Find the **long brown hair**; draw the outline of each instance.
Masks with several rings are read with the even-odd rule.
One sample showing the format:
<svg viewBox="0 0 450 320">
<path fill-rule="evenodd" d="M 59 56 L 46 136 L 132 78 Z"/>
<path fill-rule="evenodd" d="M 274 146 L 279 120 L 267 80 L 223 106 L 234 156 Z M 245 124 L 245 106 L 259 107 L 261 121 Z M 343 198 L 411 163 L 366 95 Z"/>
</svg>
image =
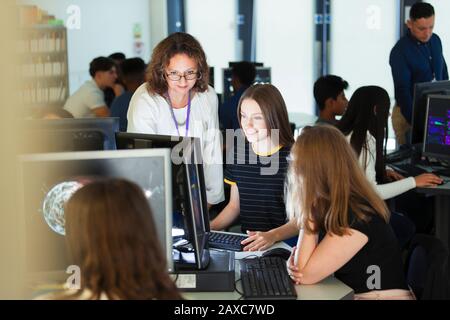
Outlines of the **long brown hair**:
<svg viewBox="0 0 450 320">
<path fill-rule="evenodd" d="M 259 106 L 263 114 L 269 136 L 271 136 L 271 130 L 279 130 L 279 145 L 290 147 L 294 142 L 293 133 L 290 126 L 286 104 L 279 90 L 274 86 L 270 84 L 254 84 L 245 91 L 240 99 L 237 111 L 239 122 L 241 124 L 240 114 L 242 102 L 246 99 L 254 100 Z"/>
<path fill-rule="evenodd" d="M 152 55 L 151 60 L 147 69 L 147 85 L 148 91 L 152 94 L 157 94 L 164 95 L 168 89 L 167 81 L 164 74 L 164 70 L 170 63 L 170 59 L 177 54 L 185 54 L 197 62 L 197 70 L 200 75 L 193 88 L 196 92 L 203 92 L 208 89 L 209 73 L 209 68 L 207 63 L 206 56 L 200 44 L 192 35 L 185 33 L 178 32 L 170 35 L 159 43 L 154 49 Z"/>
<path fill-rule="evenodd" d="M 290 214 L 291 218 L 296 219 L 308 232 L 317 232 L 320 228 L 330 233 L 342 236 L 350 226 L 349 215 L 350 208 L 355 215 L 356 219 L 367 221 L 373 215 L 377 214 L 388 223 L 389 217 L 389 212 L 384 202 L 377 194 L 368 181 L 358 162 L 355 152 L 340 131 L 332 126 L 320 125 L 313 127 L 305 127 L 291 150 L 293 158 L 289 172 L 292 192 L 288 193 L 293 204 L 300 204 L 298 210 L 291 210 Z M 316 231 L 310 228 L 308 221 L 314 221 Z"/>
<path fill-rule="evenodd" d="M 75 264 L 81 268 L 81 289 L 86 289 L 92 292 L 92 299 L 99 299 L 102 294 L 106 294 L 109 299 L 176 299 L 181 298 L 176 287 L 167 272 L 166 260 L 159 244 L 150 206 L 140 187 L 128 181 L 120 179 L 108 179 L 90 183 L 78 190 L 67 203 L 65 211 L 66 227 L 66 240 L 70 256 Z M 79 290 L 76 296 L 81 294 L 84 290 Z"/>
</svg>

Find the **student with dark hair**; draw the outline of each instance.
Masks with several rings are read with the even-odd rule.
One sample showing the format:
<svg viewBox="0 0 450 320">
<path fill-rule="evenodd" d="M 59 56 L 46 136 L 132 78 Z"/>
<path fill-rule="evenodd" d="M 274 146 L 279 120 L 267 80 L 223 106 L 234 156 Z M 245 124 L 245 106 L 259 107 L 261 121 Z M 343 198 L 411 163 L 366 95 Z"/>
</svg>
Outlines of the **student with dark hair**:
<svg viewBox="0 0 450 320">
<path fill-rule="evenodd" d="M 442 44 L 440 38 L 433 32 L 435 21 L 435 12 L 433 6 L 428 3 L 422 2 L 417 2 L 411 7 L 409 19 L 407 22 L 408 29 L 407 34 L 400 39 L 393 48 L 390 54 L 389 63 L 391 67 L 395 91 L 396 105 L 393 110 L 392 115 L 392 123 L 398 144 L 403 145 L 408 143 L 411 128 L 414 87 L 416 83 L 433 81 L 438 80 L 448 80 L 449 78 L 447 66 L 442 51 Z"/>
<path fill-rule="evenodd" d="M 104 92 L 106 105 L 111 108 L 113 102 L 116 97 L 118 97 L 124 93 L 125 89 L 122 77 L 122 64 L 126 59 L 126 55 L 121 52 L 115 52 L 107 57 L 111 59 L 116 63 L 117 77 L 116 82 L 112 88 L 107 88 L 103 90 Z"/>
<path fill-rule="evenodd" d="M 386 170 L 384 159 L 386 154 L 385 146 L 387 139 L 387 123 L 389 115 L 390 103 L 390 99 L 388 93 L 383 88 L 375 86 L 366 86 L 357 89 L 352 96 L 345 113 L 337 126 L 347 138 L 359 158 L 360 165 L 364 170 L 368 179 L 375 187 L 382 199 L 387 199 L 392 198 L 416 187 L 434 186 L 441 183 L 441 179 L 433 174 L 422 174 L 416 177 L 411 177 L 405 178 L 391 169 Z M 387 182 L 390 180 L 398 180 L 393 182 Z"/>
<path fill-rule="evenodd" d="M 118 97 L 115 98 L 111 106 L 111 116 L 120 118 L 120 131 L 126 132 L 127 128 L 127 115 L 129 104 L 133 95 L 137 88 L 145 82 L 145 77 L 146 65 L 144 61 L 140 58 L 131 58 L 124 61 L 121 66 L 122 74 L 122 80 L 125 86 L 126 91 Z"/>
<path fill-rule="evenodd" d="M 242 242 L 245 251 L 265 250 L 276 242 L 289 239 L 299 233 L 295 225 L 287 222 L 284 198 L 285 177 L 288 165 L 287 161 L 294 139 L 289 125 L 288 114 L 284 100 L 280 92 L 275 86 L 268 84 L 255 84 L 246 90 L 240 100 L 238 110 L 240 117 L 240 123 L 246 142 L 238 139 L 234 146 L 232 162 L 227 161 L 225 173 L 225 182 L 231 186 L 230 199 L 227 205 L 211 223 L 211 230 L 221 230 L 227 228 L 239 217 L 242 231 L 250 236 Z"/>
<path fill-rule="evenodd" d="M 72 114 L 66 110 L 60 107 L 56 107 L 50 106 L 52 107 L 46 107 L 41 110 L 40 110 L 38 118 L 41 119 L 56 119 L 73 118 Z"/>
<path fill-rule="evenodd" d="M 108 57 L 116 62 L 116 64 L 120 64 L 125 61 L 126 57 L 126 55 L 124 53 L 120 52 L 116 52 L 114 53 L 109 55 Z"/>
<path fill-rule="evenodd" d="M 239 117 L 237 113 L 237 108 L 241 97 L 245 90 L 253 84 L 255 80 L 256 74 L 256 69 L 253 63 L 245 61 L 236 63 L 232 67 L 232 76 L 231 85 L 233 86 L 234 92 L 233 96 L 226 101 L 220 106 L 219 111 L 219 121 L 223 130 L 230 129 L 236 130 L 240 128 L 239 121 Z"/>
<path fill-rule="evenodd" d="M 337 278 L 353 289 L 357 300 L 362 299 L 413 300 L 414 296 L 408 289 L 403 270 L 400 250 L 394 234 L 389 224 L 389 212 L 384 202 L 377 194 L 367 180 L 354 152 L 340 131 L 328 124 L 305 128 L 291 149 L 292 161 L 289 171 L 290 189 L 289 193 L 294 210 L 290 212 L 291 221 L 298 224 L 300 230 L 297 245 L 294 249 L 288 262 L 288 271 L 295 284 L 315 284 L 333 274 Z M 378 276 L 375 289 L 371 280 L 375 268 Z M 324 238 L 319 242 L 319 233 L 325 234 Z"/>
<path fill-rule="evenodd" d="M 76 191 L 65 206 L 65 219 L 66 241 L 72 263 L 80 267 L 81 282 L 81 288 L 68 290 L 62 294 L 53 298 L 60 299 L 78 299 L 82 300 L 99 299 L 180 299 L 181 297 L 174 283 L 167 272 L 167 263 L 158 239 L 152 211 L 141 188 L 133 183 L 122 179 L 113 178 L 99 181 L 91 182 Z"/>
<path fill-rule="evenodd" d="M 90 63 L 89 72 L 92 78 L 92 79 L 85 82 L 74 94 L 69 97 L 64 106 L 64 109 L 70 112 L 75 118 L 98 117 L 108 117 L 110 113 L 104 98 L 104 94 L 102 90 L 113 87 L 117 78 L 117 74 L 115 64 L 113 60 L 105 57 L 97 57 Z"/>
<path fill-rule="evenodd" d="M 200 137 L 205 175 L 207 201 L 210 205 L 222 202 L 224 198 L 222 155 L 218 117 L 218 98 L 213 88 L 208 85 L 209 69 L 204 51 L 199 42 L 190 34 L 178 32 L 170 35 L 159 43 L 154 49 L 147 71 L 147 81 L 138 88 L 131 99 L 127 116 L 128 120 L 127 132 L 156 134 L 176 136 Z"/>
<path fill-rule="evenodd" d="M 344 113 L 348 103 L 344 90 L 348 88 L 348 83 L 340 77 L 333 75 L 327 75 L 319 78 L 314 85 L 314 96 L 319 109 L 319 117 L 316 123 L 325 123 L 333 125 L 337 124 L 336 116 L 340 116 Z"/>
</svg>

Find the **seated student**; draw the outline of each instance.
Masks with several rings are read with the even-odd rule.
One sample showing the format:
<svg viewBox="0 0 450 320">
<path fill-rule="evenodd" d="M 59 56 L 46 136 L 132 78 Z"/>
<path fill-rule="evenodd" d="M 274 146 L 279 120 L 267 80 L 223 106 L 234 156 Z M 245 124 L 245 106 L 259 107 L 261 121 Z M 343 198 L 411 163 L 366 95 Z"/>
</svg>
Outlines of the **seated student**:
<svg viewBox="0 0 450 320">
<path fill-rule="evenodd" d="M 56 119 L 73 118 L 72 114 L 66 110 L 60 107 L 46 107 L 41 110 L 40 110 L 39 114 L 37 118 L 42 119 Z"/>
<path fill-rule="evenodd" d="M 66 243 L 73 264 L 80 267 L 81 281 L 81 286 L 79 290 L 71 289 L 53 298 L 60 299 L 179 299 L 180 295 L 174 283 L 169 276 L 167 272 L 166 260 L 158 241 L 153 215 L 147 200 L 141 188 L 134 183 L 121 179 L 111 178 L 89 183 L 76 191 L 66 204 L 65 215 Z"/>
<path fill-rule="evenodd" d="M 294 248 L 288 263 L 288 271 L 292 279 L 298 284 L 315 284 L 332 274 L 354 290 L 356 299 L 414 299 L 405 281 L 400 251 L 398 243 L 388 222 L 389 212 L 384 202 L 377 194 L 367 180 L 352 149 L 340 131 L 332 126 L 305 127 L 292 149 L 292 162 L 289 172 L 291 192 L 287 207 L 290 213 L 291 220 L 297 222 L 300 228 L 298 243 Z M 318 232 L 326 234 L 322 241 L 318 244 Z"/>
<path fill-rule="evenodd" d="M 344 113 L 348 103 L 344 90 L 348 88 L 348 83 L 340 77 L 333 75 L 327 75 L 319 78 L 314 85 L 314 96 L 319 109 L 319 117 L 316 123 L 325 123 L 333 125 L 337 124 L 336 116 L 340 116 Z"/>
<path fill-rule="evenodd" d="M 146 65 L 144 61 L 140 58 L 131 58 L 126 60 L 121 64 L 122 80 L 126 89 L 124 93 L 119 96 L 115 98 L 111 106 L 111 117 L 120 117 L 120 131 L 126 132 L 127 128 L 127 115 L 129 104 L 133 95 L 136 90 L 141 84 L 145 82 L 145 75 Z"/>
<path fill-rule="evenodd" d="M 255 80 L 256 74 L 256 68 L 251 62 L 243 61 L 233 65 L 232 70 L 232 75 L 231 84 L 234 90 L 234 95 L 222 104 L 219 108 L 219 120 L 222 130 L 231 129 L 236 130 L 240 129 L 239 118 L 237 111 L 238 104 L 241 97 L 245 90 L 253 84 Z"/>
<path fill-rule="evenodd" d="M 433 174 L 422 174 L 416 177 L 405 178 L 391 169 L 386 170 L 384 159 L 385 159 L 385 150 L 384 146 L 387 140 L 387 126 L 389 113 L 390 103 L 389 95 L 383 88 L 375 86 L 367 86 L 359 88 L 355 91 L 351 98 L 346 111 L 344 115 L 337 125 L 337 126 L 347 138 L 359 158 L 360 165 L 365 171 L 366 175 L 369 180 L 375 187 L 382 199 L 389 199 L 401 194 L 416 187 L 433 186 L 441 183 L 441 179 Z M 398 180 L 393 182 L 387 183 L 390 180 Z"/>
<path fill-rule="evenodd" d="M 242 242 L 245 251 L 264 250 L 276 242 L 287 239 L 296 235 L 299 231 L 295 225 L 287 222 L 284 200 L 284 184 L 287 167 L 287 158 L 294 140 L 289 126 L 287 109 L 281 94 L 275 86 L 268 84 L 256 84 L 247 89 L 242 96 L 238 108 L 242 130 L 245 136 L 245 142 L 238 138 L 238 143 L 234 145 L 234 157 L 230 164 L 228 158 L 225 173 L 225 182 L 231 185 L 230 200 L 228 204 L 211 223 L 211 229 L 219 230 L 229 227 L 239 215 L 243 233 L 247 232 L 249 237 Z"/>
<path fill-rule="evenodd" d="M 117 74 L 117 78 L 113 87 L 108 87 L 103 90 L 105 98 L 106 105 L 110 108 L 115 98 L 118 97 L 124 93 L 125 89 L 122 79 L 122 73 L 121 69 L 122 65 L 126 58 L 125 54 L 121 52 L 116 52 L 109 55 L 108 58 L 112 59 L 115 63 Z"/>
<path fill-rule="evenodd" d="M 91 62 L 89 72 L 92 78 L 92 79 L 85 82 L 74 94 L 69 97 L 64 106 L 64 109 L 70 112 L 75 118 L 98 117 L 109 117 L 110 113 L 105 101 L 103 90 L 108 87 L 113 87 L 117 77 L 116 69 L 114 61 L 108 58 L 102 57 L 98 57 Z"/>
</svg>

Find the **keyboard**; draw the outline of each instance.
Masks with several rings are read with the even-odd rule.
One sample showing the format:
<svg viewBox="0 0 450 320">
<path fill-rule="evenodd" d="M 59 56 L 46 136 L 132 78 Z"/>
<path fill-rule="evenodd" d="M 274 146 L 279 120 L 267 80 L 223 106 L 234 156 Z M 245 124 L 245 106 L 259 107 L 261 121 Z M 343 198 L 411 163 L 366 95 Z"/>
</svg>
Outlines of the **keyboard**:
<svg viewBox="0 0 450 320">
<path fill-rule="evenodd" d="M 412 148 L 407 148 L 403 149 L 400 149 L 386 155 L 386 162 L 387 164 L 394 163 L 409 159 L 412 157 L 414 152 Z"/>
<path fill-rule="evenodd" d="M 240 259 L 240 271 L 243 290 L 244 299 L 296 299 L 297 297 L 295 287 L 287 272 L 286 261 L 279 257 L 259 257 L 261 258 L 245 259 Z"/>
<path fill-rule="evenodd" d="M 242 251 L 243 245 L 242 247 L 241 242 L 248 237 L 244 235 L 239 235 L 226 233 L 216 232 L 209 232 L 209 246 L 212 248 L 222 249 L 232 251 Z"/>
<path fill-rule="evenodd" d="M 422 168 L 412 164 L 404 163 L 405 164 L 400 164 L 390 165 L 390 166 L 401 174 L 403 175 L 410 176 L 416 176 L 424 173 L 428 173 L 428 171 Z"/>
</svg>

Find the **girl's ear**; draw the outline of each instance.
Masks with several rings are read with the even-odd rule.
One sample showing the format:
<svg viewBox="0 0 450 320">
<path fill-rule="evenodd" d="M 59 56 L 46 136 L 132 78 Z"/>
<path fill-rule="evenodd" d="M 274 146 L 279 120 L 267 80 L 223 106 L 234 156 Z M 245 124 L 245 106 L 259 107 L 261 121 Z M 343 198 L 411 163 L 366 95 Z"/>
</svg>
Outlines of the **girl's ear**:
<svg viewBox="0 0 450 320">
<path fill-rule="evenodd" d="M 375 104 L 373 111 L 375 116 L 377 115 L 377 107 Z"/>
</svg>

